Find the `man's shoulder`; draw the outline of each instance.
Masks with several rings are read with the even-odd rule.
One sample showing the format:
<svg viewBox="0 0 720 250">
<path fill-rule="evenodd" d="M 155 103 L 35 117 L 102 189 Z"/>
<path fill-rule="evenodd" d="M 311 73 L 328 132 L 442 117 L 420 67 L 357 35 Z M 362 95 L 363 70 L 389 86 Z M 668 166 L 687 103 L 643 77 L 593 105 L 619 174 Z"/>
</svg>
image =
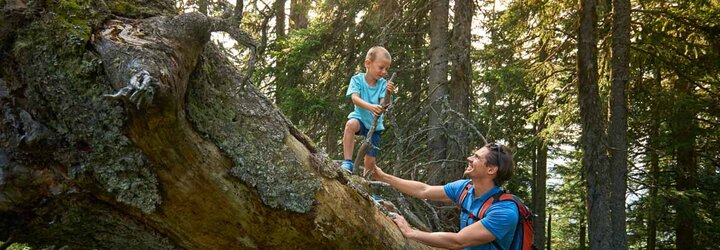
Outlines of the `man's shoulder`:
<svg viewBox="0 0 720 250">
<path fill-rule="evenodd" d="M 487 215 L 492 214 L 495 216 L 505 216 L 510 217 L 510 219 L 519 219 L 519 209 L 516 203 L 512 200 L 503 200 L 501 201 L 495 201 L 487 210 Z"/>
<path fill-rule="evenodd" d="M 514 201 L 510 200 L 502 200 L 500 201 L 495 201 L 489 209 L 495 208 L 496 209 L 509 209 L 517 211 L 518 209 L 517 205 Z"/>
<path fill-rule="evenodd" d="M 448 186 L 456 188 L 464 188 L 468 183 L 472 181 L 471 179 L 461 179 L 445 184 L 445 186 Z"/>
<path fill-rule="evenodd" d="M 471 182 L 471 179 L 461 179 L 446 184 L 444 185 L 444 189 L 448 191 L 458 191 L 464 189 L 467 184 Z"/>
<path fill-rule="evenodd" d="M 443 186 L 443 188 L 446 194 L 453 202 L 458 203 L 459 201 L 459 197 L 462 189 L 469 183 L 470 179 L 461 179 L 456 181 L 448 183 Z"/>
</svg>

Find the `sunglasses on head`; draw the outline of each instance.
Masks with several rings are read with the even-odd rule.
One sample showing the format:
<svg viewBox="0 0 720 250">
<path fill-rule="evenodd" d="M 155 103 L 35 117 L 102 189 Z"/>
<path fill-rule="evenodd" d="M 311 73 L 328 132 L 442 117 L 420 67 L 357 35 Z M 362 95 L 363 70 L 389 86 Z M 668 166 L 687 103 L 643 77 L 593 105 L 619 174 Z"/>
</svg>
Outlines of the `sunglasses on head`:
<svg viewBox="0 0 720 250">
<path fill-rule="evenodd" d="M 501 153 L 505 153 L 504 152 L 502 148 L 502 145 L 498 143 L 492 143 L 487 146 L 491 149 L 489 150 L 495 150 L 498 152 L 497 157 L 497 166 L 500 167 L 502 163 L 501 157 Z"/>
</svg>

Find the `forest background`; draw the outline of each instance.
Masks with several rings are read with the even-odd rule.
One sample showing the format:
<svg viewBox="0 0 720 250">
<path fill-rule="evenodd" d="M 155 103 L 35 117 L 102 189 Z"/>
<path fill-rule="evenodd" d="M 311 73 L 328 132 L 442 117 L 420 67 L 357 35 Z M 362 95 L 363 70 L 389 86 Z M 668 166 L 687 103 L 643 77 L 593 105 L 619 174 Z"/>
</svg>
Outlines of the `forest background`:
<svg viewBox="0 0 720 250">
<path fill-rule="evenodd" d="M 461 178 L 467 156 L 486 141 L 504 143 L 514 150 L 516 173 L 505 188 L 525 201 L 534 213 L 535 245 L 542 249 L 720 249 L 720 89 L 720 0 L 530 0 L 524 1 L 474 0 L 372 0 L 243 0 L 240 27 L 258 42 L 251 83 L 271 101 L 326 157 L 337 160 L 342 159 L 342 131 L 352 105 L 345 95 L 351 75 L 364 71 L 363 62 L 366 51 L 377 44 L 388 48 L 394 59 L 389 71 L 398 73 L 395 83 L 400 89 L 387 113 L 378 164 L 385 172 L 438 186 Z M 422 214 L 432 231 L 456 231 L 458 211 L 454 205 L 430 203 L 431 209 Z M 161 1 L 174 4 L 177 14 L 197 11 L 217 18 L 238 2 L 219 0 Z M 212 37 L 240 72 L 247 72 L 252 52 L 217 31 Z M 73 1 L 46 1 L 49 6 L 73 6 Z M 3 1 L 8 7 L 23 1 Z M 113 9 L 127 6 L 114 3 Z"/>
<path fill-rule="evenodd" d="M 398 72 L 396 84 L 400 89 L 394 104 L 388 111 L 378 165 L 386 171 L 402 177 L 440 185 L 461 178 L 467 154 L 482 144 L 482 136 L 514 148 L 517 172 L 506 188 L 524 199 L 536 215 L 536 245 L 549 249 L 586 249 L 596 230 L 587 222 L 605 220 L 609 216 L 622 222 L 605 227 L 614 233 L 596 237 L 613 237 L 608 246 L 635 249 L 713 249 L 720 238 L 720 203 L 717 197 L 720 187 L 720 1 L 621 1 L 555 1 L 426 1 L 360 1 L 258 0 L 245 3 L 244 25 L 261 41 L 255 82 L 289 118 L 333 159 L 342 159 L 341 134 L 352 103 L 344 97 L 351 75 L 364 71 L 363 62 L 367 48 L 382 44 L 394 55 L 390 72 Z M 435 203 L 443 222 L 433 230 L 456 230 L 456 207 Z M 214 12 L 212 0 L 178 3 L 184 9 Z M 588 205 L 599 200 L 607 203 L 606 214 L 588 214 Z M 224 46 L 235 54 L 240 68 L 248 54 L 233 49 L 232 43 Z M 597 132 L 595 139 L 581 140 L 584 130 Z M 579 67 L 582 56 L 597 64 L 592 67 Z M 578 49 L 581 41 L 590 42 L 589 52 Z M 593 14 L 582 10 L 594 10 L 594 22 L 581 26 Z M 580 90 L 595 83 L 595 94 Z M 594 82 L 581 79 L 588 74 L 595 74 Z M 588 198 L 588 191 L 598 193 L 594 201 Z M 582 100 L 598 100 L 585 106 Z M 583 29 L 595 36 L 582 36 Z M 589 156 L 583 151 L 602 152 Z"/>
</svg>

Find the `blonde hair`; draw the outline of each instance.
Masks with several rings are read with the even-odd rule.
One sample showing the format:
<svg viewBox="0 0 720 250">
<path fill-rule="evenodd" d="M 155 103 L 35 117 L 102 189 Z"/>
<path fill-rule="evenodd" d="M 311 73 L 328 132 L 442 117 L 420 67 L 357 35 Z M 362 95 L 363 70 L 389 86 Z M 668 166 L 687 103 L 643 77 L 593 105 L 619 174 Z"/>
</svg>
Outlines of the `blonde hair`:
<svg viewBox="0 0 720 250">
<path fill-rule="evenodd" d="M 375 61 L 377 58 L 378 53 L 380 53 L 386 58 L 391 61 L 392 61 L 392 58 L 390 54 L 384 47 L 380 46 L 375 46 L 371 48 L 367 52 L 365 60 Z"/>
</svg>

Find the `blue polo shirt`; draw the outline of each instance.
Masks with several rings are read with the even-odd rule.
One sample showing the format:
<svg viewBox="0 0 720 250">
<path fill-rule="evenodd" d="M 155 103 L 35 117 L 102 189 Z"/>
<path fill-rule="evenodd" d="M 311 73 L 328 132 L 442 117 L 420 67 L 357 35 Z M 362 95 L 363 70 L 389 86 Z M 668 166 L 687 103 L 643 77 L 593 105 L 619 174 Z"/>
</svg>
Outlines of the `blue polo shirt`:
<svg viewBox="0 0 720 250">
<path fill-rule="evenodd" d="M 380 105 L 380 99 L 384 98 L 386 90 L 387 80 L 383 78 L 377 80 L 375 86 L 370 86 L 365 79 L 365 73 L 358 73 L 351 78 L 348 89 L 345 97 L 350 98 L 353 93 L 358 93 L 361 99 L 371 104 L 376 105 Z M 356 105 L 354 105 L 354 110 L 346 117 L 349 119 L 356 118 L 362 122 L 366 129 L 370 129 L 371 126 L 374 119 L 372 112 Z M 383 123 L 384 113 L 378 120 L 376 127 L 376 131 L 383 131 L 384 127 Z"/>
<path fill-rule="evenodd" d="M 496 240 L 503 249 L 509 249 L 513 240 L 515 231 L 519 218 L 519 214 L 517 206 L 514 202 L 498 202 L 489 207 L 486 212 L 484 217 L 480 221 L 489 232 L 495 236 Z M 484 202 L 493 195 L 501 191 L 499 187 L 495 186 L 487 192 L 476 198 L 474 196 L 474 185 L 467 191 L 469 192 L 460 206 L 476 215 L 477 216 Z M 472 181 L 469 179 L 462 179 L 445 185 L 444 190 L 446 194 L 456 205 L 460 196 L 467 183 Z M 468 214 L 461 212 L 460 219 L 460 230 L 477 221 L 470 218 Z M 496 250 L 497 248 L 491 243 L 470 247 L 465 249 L 480 250 Z"/>
</svg>

